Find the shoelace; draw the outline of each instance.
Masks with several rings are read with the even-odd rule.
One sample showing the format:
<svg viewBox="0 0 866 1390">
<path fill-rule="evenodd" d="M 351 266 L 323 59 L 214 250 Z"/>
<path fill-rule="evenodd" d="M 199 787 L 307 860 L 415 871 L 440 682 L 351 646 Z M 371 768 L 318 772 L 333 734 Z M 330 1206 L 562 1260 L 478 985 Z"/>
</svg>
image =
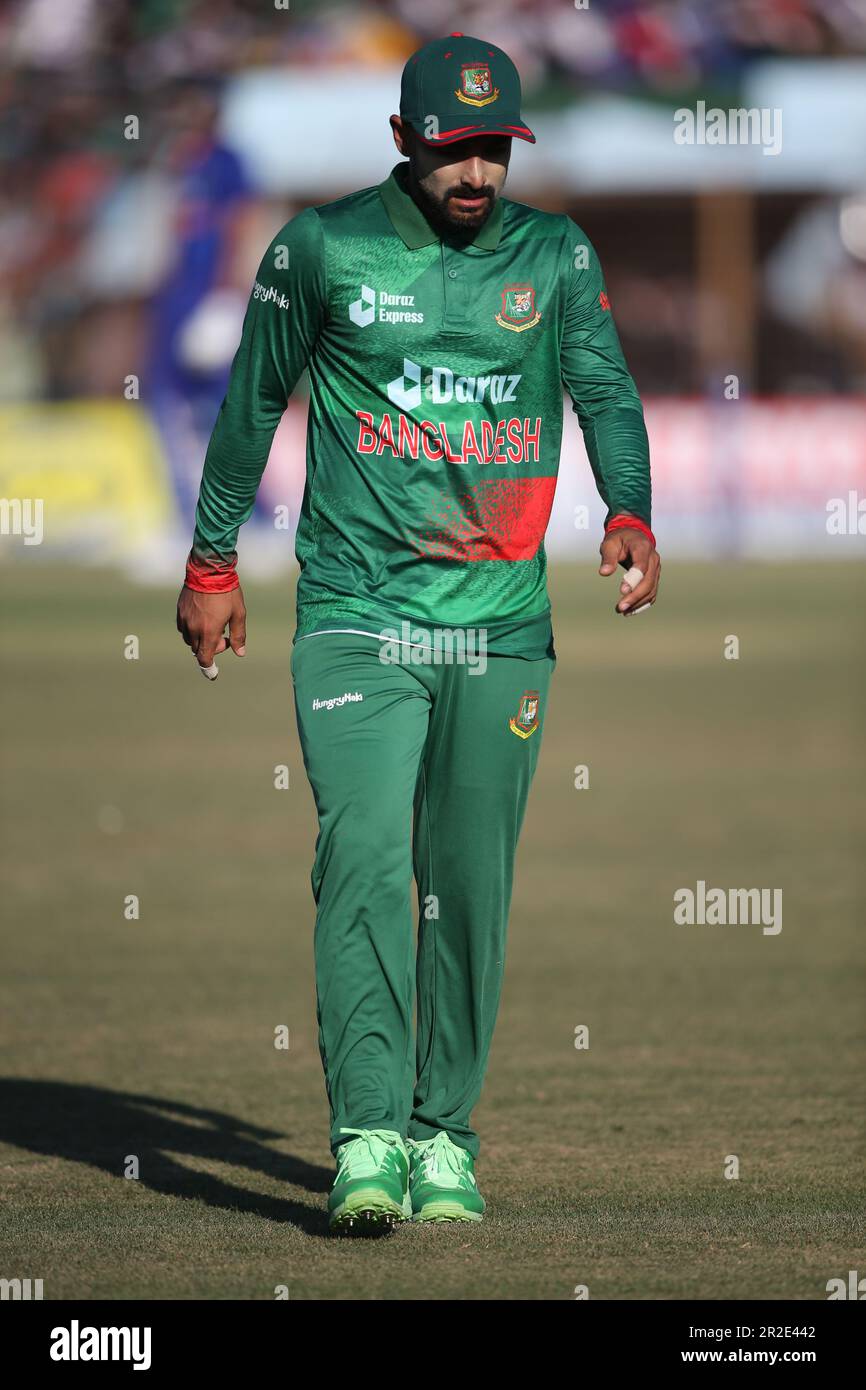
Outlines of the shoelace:
<svg viewBox="0 0 866 1390">
<path fill-rule="evenodd" d="M 446 1131 L 442 1131 L 430 1142 L 429 1147 L 423 1152 L 423 1162 L 427 1176 L 434 1177 L 443 1168 L 447 1169 L 457 1177 L 464 1177 L 464 1171 L 461 1151 L 450 1139 Z"/>
<path fill-rule="evenodd" d="M 358 1136 L 355 1140 L 347 1142 L 345 1153 L 341 1156 L 340 1169 L 341 1175 L 347 1178 L 366 1177 L 373 1176 L 381 1169 L 382 1161 L 388 1148 L 395 1144 L 393 1133 L 382 1130 L 370 1130 L 341 1127 L 340 1133 Z"/>
</svg>

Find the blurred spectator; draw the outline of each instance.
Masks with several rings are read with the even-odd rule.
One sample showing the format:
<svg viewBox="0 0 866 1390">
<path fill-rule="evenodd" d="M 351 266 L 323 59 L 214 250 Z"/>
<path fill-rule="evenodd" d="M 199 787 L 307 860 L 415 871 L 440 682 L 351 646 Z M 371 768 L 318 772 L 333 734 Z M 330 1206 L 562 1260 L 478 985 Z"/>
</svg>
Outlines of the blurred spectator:
<svg viewBox="0 0 866 1390">
<path fill-rule="evenodd" d="M 242 239 L 244 215 L 252 192 L 238 156 L 221 142 L 217 132 L 219 90 L 208 84 L 191 84 L 180 88 L 164 109 L 166 148 L 158 153 L 159 164 L 175 185 L 171 263 L 152 300 L 150 345 L 145 375 L 146 397 L 159 426 L 179 485 L 196 486 L 202 454 L 228 381 L 230 365 L 238 341 L 249 288 L 238 272 L 238 249 Z"/>
</svg>

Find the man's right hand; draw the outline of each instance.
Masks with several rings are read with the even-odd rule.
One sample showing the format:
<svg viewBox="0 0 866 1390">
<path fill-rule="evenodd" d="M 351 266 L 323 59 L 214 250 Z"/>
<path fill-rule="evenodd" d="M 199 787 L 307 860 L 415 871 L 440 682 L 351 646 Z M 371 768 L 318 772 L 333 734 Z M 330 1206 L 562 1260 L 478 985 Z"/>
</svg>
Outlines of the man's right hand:
<svg viewBox="0 0 866 1390">
<path fill-rule="evenodd" d="M 204 593 L 193 590 L 184 585 L 179 596 L 177 608 L 177 627 L 185 642 L 191 649 L 203 671 L 209 674 L 216 655 L 231 648 L 237 656 L 243 657 L 245 653 L 245 626 L 246 612 L 241 587 L 225 593 Z M 228 625 L 228 639 L 224 634 Z"/>
</svg>

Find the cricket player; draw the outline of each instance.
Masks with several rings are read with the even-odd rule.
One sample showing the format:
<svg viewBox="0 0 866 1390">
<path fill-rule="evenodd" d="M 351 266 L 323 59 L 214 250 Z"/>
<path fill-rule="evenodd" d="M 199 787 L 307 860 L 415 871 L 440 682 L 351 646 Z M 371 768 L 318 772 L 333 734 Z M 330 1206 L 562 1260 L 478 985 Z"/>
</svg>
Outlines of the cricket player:
<svg viewBox="0 0 866 1390">
<path fill-rule="evenodd" d="M 648 445 L 640 400 L 622 355 L 599 262 L 584 232 L 567 215 L 537 210 L 503 196 L 513 138 L 536 142 L 522 118 L 519 76 L 509 56 L 490 43 L 455 32 L 422 47 L 405 64 L 399 114 L 389 117 L 400 160 L 382 183 L 302 212 L 280 230 L 260 263 L 227 393 L 207 451 L 177 626 L 207 675 L 221 651 L 245 655 L 245 609 L 236 567 L 237 530 L 250 515 L 277 423 L 304 368 L 310 371 L 307 478 L 297 533 L 297 626 L 291 661 L 298 732 L 320 823 L 313 869 L 318 1037 L 330 1109 L 330 1145 L 338 1167 L 328 1206 L 331 1229 L 373 1233 L 399 1221 L 479 1221 L 486 1207 L 473 1172 L 480 1145 L 471 1116 L 482 1088 L 501 991 L 515 852 L 541 742 L 554 655 L 543 540 L 553 500 L 560 454 L 564 384 L 577 414 L 606 516 L 600 575 L 625 570 L 615 610 L 627 616 L 654 603 L 660 573 L 651 523 Z M 412 873 L 420 906 L 417 948 L 412 924 Z"/>
</svg>

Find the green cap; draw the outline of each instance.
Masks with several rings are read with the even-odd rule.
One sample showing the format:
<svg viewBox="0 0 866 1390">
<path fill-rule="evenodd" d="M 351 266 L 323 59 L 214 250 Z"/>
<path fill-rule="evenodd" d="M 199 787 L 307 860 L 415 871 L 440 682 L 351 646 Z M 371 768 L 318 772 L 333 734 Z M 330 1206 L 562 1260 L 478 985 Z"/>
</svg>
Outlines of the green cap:
<svg viewBox="0 0 866 1390">
<path fill-rule="evenodd" d="M 535 137 L 520 116 L 521 86 L 516 66 L 504 51 L 489 42 L 454 32 L 447 37 L 429 42 L 408 59 L 402 74 L 400 114 L 426 145 L 433 146 L 449 144 L 481 134 L 514 136 L 535 144 Z"/>
</svg>

